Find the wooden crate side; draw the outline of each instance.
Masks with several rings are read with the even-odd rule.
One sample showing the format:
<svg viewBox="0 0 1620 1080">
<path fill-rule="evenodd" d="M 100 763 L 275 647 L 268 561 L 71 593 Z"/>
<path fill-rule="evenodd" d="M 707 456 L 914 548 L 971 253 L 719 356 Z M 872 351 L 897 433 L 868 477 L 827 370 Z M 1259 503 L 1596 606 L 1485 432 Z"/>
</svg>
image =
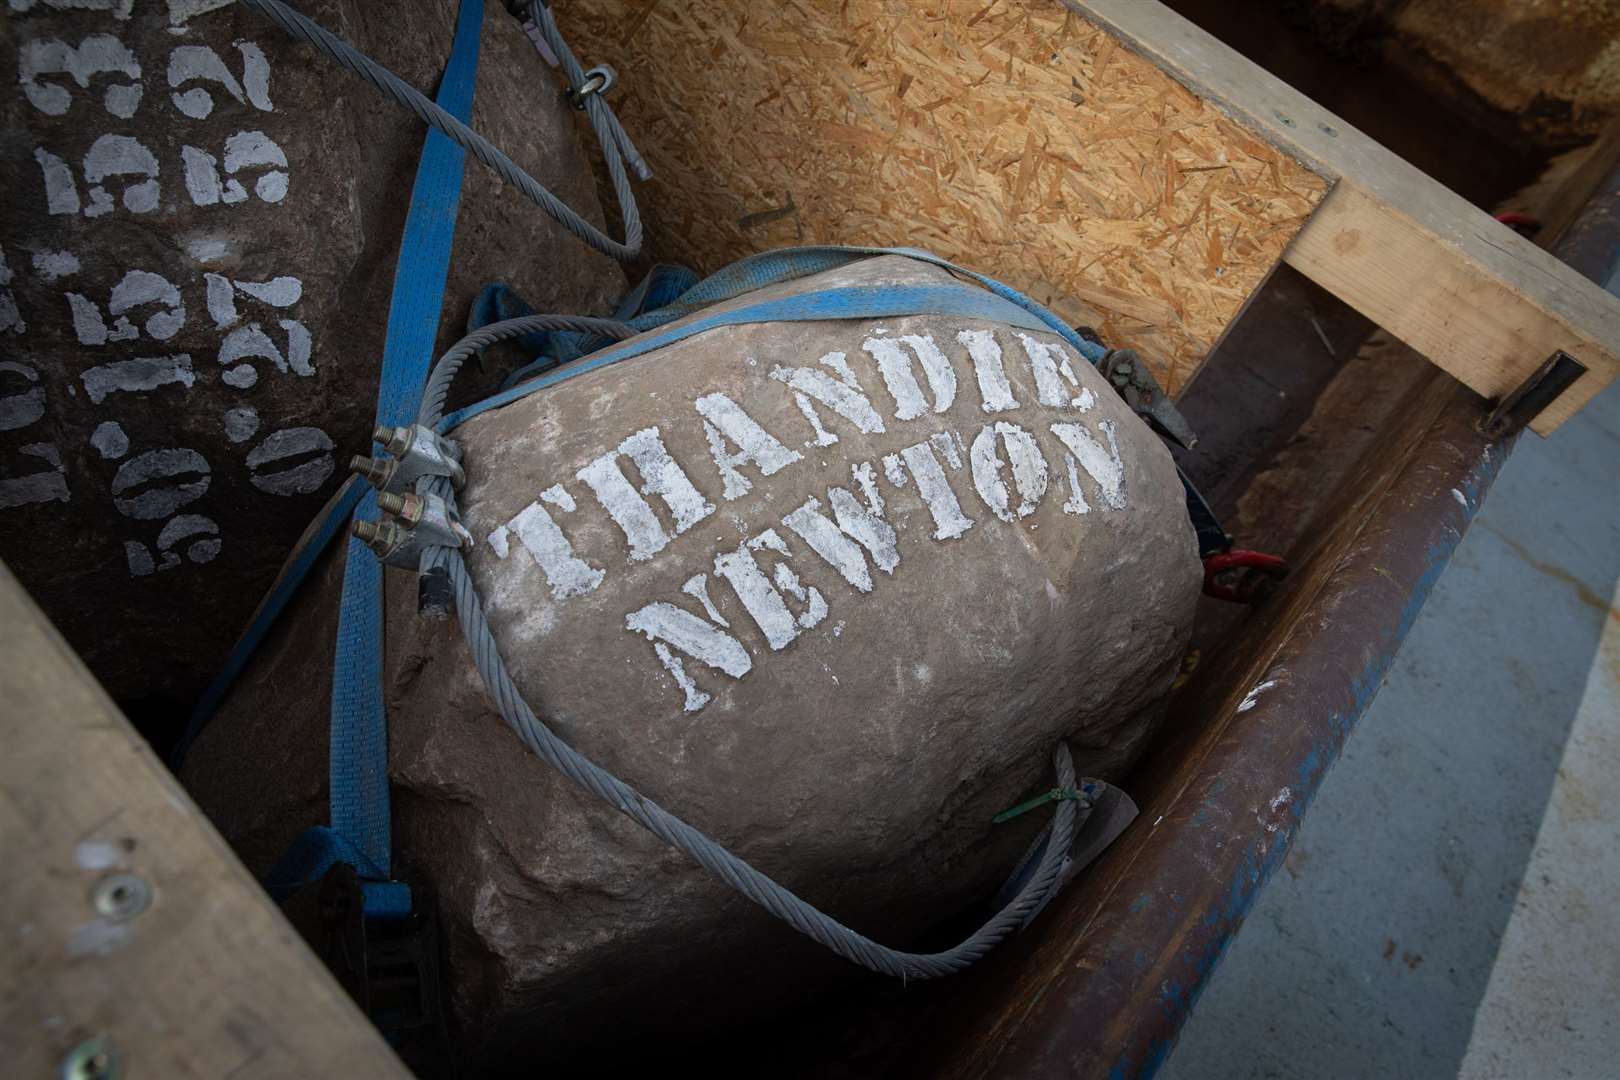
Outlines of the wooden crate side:
<svg viewBox="0 0 1620 1080">
<path fill-rule="evenodd" d="M 607 0 L 574 11 L 568 30 L 585 62 L 610 61 L 625 75 L 615 100 L 622 120 L 658 174 L 644 197 L 651 253 L 711 270 L 748 253 L 798 243 L 920 246 L 1022 288 L 1074 323 L 1096 326 L 1110 343 L 1139 349 L 1172 392 L 1183 386 L 1327 192 L 1329 183 L 1246 131 L 1108 34 L 1053 0 L 932 0 L 801 0 L 770 6 L 714 1 Z"/>
<path fill-rule="evenodd" d="M 1327 200 L 1289 247 L 1285 260 L 1482 396 L 1499 399 L 1518 386 L 1561 348 L 1590 369 L 1531 422 L 1533 430 L 1547 435 L 1620 373 L 1620 300 L 1374 141 L 1154 0 L 1062 0 L 1067 6 L 1113 35 L 1265 142 L 1338 183 Z"/>
<path fill-rule="evenodd" d="M 8 917 L 6 948 L 0 951 L 0 1055 L 9 1076 L 55 1076 L 74 1050 L 99 1037 L 124 1076 L 253 1078 L 335 1076 L 404 1078 L 409 1075 L 383 1040 L 283 918 L 5 567 L 0 563 L 0 826 L 7 871 L 0 879 L 0 908 Z"/>
</svg>

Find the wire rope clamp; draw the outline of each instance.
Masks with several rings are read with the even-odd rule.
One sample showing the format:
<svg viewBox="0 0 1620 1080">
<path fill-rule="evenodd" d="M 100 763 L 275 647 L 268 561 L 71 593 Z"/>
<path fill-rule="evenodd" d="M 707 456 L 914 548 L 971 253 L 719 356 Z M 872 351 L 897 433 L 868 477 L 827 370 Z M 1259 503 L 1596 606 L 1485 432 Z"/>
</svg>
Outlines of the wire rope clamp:
<svg viewBox="0 0 1620 1080">
<path fill-rule="evenodd" d="M 587 70 L 583 84 L 576 88 L 571 88 L 567 93 L 568 100 L 576 110 L 583 111 L 590 97 L 604 94 L 616 84 L 618 78 L 615 71 L 610 65 L 602 64 Z"/>
<path fill-rule="evenodd" d="M 373 440 L 382 446 L 385 456 L 371 457 L 356 455 L 351 459 L 350 468 L 382 493 L 405 494 L 414 488 L 418 479 L 430 476 L 448 477 L 454 488 L 460 489 L 465 482 L 465 474 L 459 462 L 459 453 L 454 444 L 422 424 L 396 427 L 378 426 L 373 433 Z"/>
<path fill-rule="evenodd" d="M 378 521 L 356 520 L 351 527 L 354 535 L 374 551 L 384 564 L 416 570 L 423 552 L 431 546 L 458 549 L 472 546 L 472 538 L 442 498 L 432 495 L 385 493 L 378 495 L 377 504 L 384 517 Z"/>
</svg>

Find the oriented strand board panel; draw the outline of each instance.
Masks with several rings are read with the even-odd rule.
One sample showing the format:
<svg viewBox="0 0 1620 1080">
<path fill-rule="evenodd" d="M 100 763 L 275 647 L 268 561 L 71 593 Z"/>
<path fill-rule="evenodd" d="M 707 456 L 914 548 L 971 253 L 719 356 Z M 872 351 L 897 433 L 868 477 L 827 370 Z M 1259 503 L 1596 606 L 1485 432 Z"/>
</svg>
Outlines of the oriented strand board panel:
<svg viewBox="0 0 1620 1080">
<path fill-rule="evenodd" d="M 651 253 L 710 270 L 750 252 L 799 243 L 906 245 L 925 248 L 1022 288 L 1073 322 L 1096 326 L 1111 344 L 1138 348 L 1172 392 L 1183 386 L 1327 192 L 1328 182 L 1244 131 L 1151 64 L 1055 0 L 796 0 L 751 5 L 725 0 L 601 0 L 569 8 L 566 32 L 585 64 L 609 60 L 623 75 L 614 101 L 625 126 L 658 175 L 642 192 Z"/>
</svg>

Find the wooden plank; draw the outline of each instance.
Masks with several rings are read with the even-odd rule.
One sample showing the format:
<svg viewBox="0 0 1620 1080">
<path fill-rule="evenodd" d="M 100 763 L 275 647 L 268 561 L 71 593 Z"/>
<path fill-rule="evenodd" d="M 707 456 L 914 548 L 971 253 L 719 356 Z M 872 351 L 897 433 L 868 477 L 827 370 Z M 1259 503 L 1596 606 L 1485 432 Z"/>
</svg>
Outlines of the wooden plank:
<svg viewBox="0 0 1620 1080">
<path fill-rule="evenodd" d="M 382 1039 L 266 898 L 223 842 L 6 569 L 0 566 L 0 828 L 6 871 L 0 878 L 0 907 L 8 919 L 5 949 L 0 950 L 0 1055 L 9 1076 L 55 1076 L 74 1049 L 100 1037 L 126 1076 L 255 1078 L 326 1076 L 402 1077 L 409 1075 Z"/>
<path fill-rule="evenodd" d="M 618 113 L 657 173 L 644 201 L 651 252 L 711 269 L 748 253 L 785 245 L 827 243 L 920 246 L 1002 279 L 1036 297 L 1073 322 L 1096 326 L 1111 343 L 1137 348 L 1173 392 L 1186 382 L 1327 191 L 1327 182 L 1237 126 L 1168 76 L 1053 0 L 942 0 L 922 5 L 889 0 L 802 0 L 762 6 L 716 0 L 602 0 L 570 11 L 569 37 L 582 57 L 611 60 L 627 76 L 614 93 Z"/>
<path fill-rule="evenodd" d="M 1154 0 L 1064 0 L 1068 7 L 1108 31 L 1263 140 L 1336 183 L 1332 193 L 1289 247 L 1284 259 L 1488 399 L 1503 396 L 1534 372 L 1555 349 L 1563 349 L 1591 369 L 1531 424 L 1541 435 L 1551 432 L 1620 372 L 1620 301 L 1373 141 Z"/>
</svg>

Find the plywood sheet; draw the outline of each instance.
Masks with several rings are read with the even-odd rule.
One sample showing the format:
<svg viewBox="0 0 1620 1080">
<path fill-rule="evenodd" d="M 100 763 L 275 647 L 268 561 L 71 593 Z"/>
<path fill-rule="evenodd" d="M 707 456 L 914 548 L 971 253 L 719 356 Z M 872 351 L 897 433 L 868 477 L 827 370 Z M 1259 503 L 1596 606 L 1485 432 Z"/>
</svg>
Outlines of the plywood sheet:
<svg viewBox="0 0 1620 1080">
<path fill-rule="evenodd" d="M 599 0 L 569 8 L 566 31 L 584 63 L 611 62 L 623 78 L 613 97 L 621 118 L 658 175 L 642 194 L 651 254 L 713 269 L 741 255 L 782 245 L 828 243 L 919 246 L 1026 289 L 1069 320 L 1097 327 L 1111 344 L 1138 348 L 1173 392 L 1187 380 L 1325 194 L 1328 182 L 1239 128 L 1151 64 L 1055 0 L 790 0 L 752 5 L 726 0 Z"/>
</svg>

